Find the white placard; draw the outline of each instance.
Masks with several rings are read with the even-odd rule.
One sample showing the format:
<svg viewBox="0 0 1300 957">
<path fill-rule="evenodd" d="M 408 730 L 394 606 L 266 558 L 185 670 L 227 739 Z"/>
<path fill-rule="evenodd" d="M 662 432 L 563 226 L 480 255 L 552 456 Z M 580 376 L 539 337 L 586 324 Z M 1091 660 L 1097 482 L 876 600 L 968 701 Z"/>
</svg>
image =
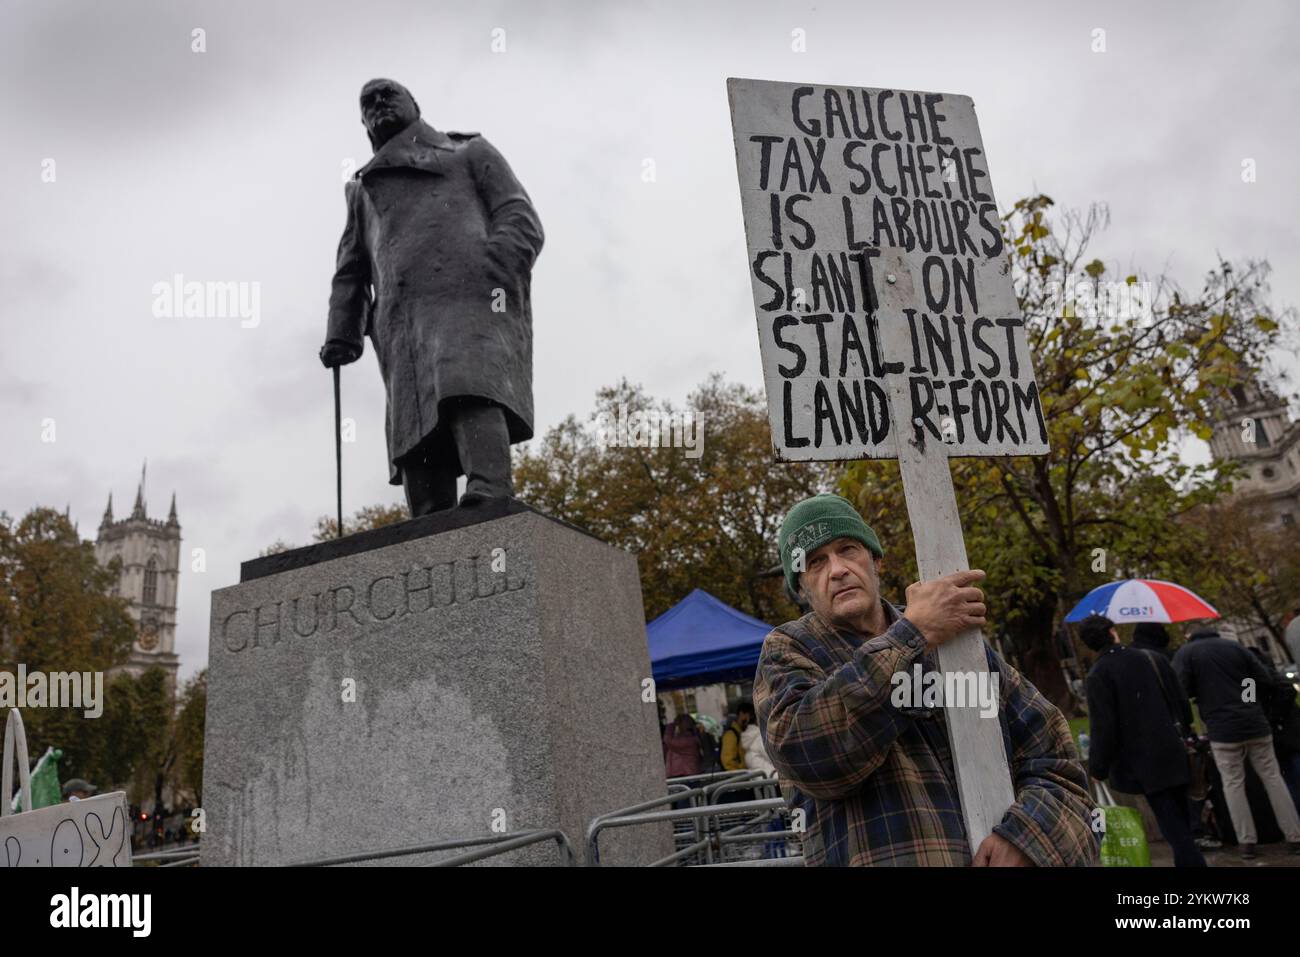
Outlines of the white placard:
<svg viewBox="0 0 1300 957">
<path fill-rule="evenodd" d="M 911 436 L 943 445 L 949 456 L 1045 454 L 1047 434 L 973 102 L 966 96 L 883 89 L 732 79 L 728 85 L 751 277 L 774 446 L 778 457 L 787 460 L 844 460 L 897 457 L 897 430 L 890 414 L 890 391 L 905 397 Z"/>
<path fill-rule="evenodd" d="M 131 866 L 130 827 L 125 791 L 117 791 L 84 799 L 6 816 L 0 819 L 0 866 L 15 867 L 127 867 Z"/>
</svg>

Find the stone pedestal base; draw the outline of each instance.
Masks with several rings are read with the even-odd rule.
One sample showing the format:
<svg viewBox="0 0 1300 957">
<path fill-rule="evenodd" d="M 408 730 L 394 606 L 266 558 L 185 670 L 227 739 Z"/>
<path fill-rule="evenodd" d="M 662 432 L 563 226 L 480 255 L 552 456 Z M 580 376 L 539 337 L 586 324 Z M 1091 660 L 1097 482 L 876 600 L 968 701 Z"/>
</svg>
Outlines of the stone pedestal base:
<svg viewBox="0 0 1300 957">
<path fill-rule="evenodd" d="M 582 861 L 586 827 L 593 816 L 666 793 L 655 701 L 642 701 L 642 681 L 650 676 L 636 558 L 513 501 L 478 510 L 463 508 L 244 564 L 241 583 L 212 594 L 203 803 L 207 828 L 201 843 L 203 865 L 268 865 L 304 862 L 527 829 L 560 827 Z M 610 831 L 601 841 L 601 863 L 647 863 L 672 851 L 667 826 Z M 495 862 L 549 864 L 560 861 L 554 843 L 508 853 Z M 391 859 L 394 864 L 428 863 L 457 851 Z"/>
</svg>

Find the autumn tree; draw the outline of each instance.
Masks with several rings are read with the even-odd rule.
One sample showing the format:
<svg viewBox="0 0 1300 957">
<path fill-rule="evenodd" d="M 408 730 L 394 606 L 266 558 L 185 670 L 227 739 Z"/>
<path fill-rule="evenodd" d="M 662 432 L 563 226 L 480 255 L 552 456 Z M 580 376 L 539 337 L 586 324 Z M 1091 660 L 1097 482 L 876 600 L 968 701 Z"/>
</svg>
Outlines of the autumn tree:
<svg viewBox="0 0 1300 957">
<path fill-rule="evenodd" d="M 803 497 L 830 488 L 833 471 L 822 464 L 774 464 L 767 409 L 761 394 L 713 375 L 690 395 L 684 409 L 651 397 L 641 388 L 625 381 L 598 391 L 594 410 L 583 422 L 571 415 L 515 458 L 516 495 L 545 513 L 583 527 L 601 539 L 637 554 L 647 621 L 663 612 L 698 587 L 762 620 L 781 621 L 798 614 L 782 593 L 779 579 L 759 577 L 777 561 L 776 536 L 787 509 Z M 657 421 L 680 422 L 688 409 L 699 425 L 699 450 L 650 445 L 627 428 L 634 439 L 618 445 L 618 423 Z"/>
<path fill-rule="evenodd" d="M 1201 593 L 1225 617 L 1262 626 L 1285 659 L 1291 656 L 1284 644 L 1283 633 L 1287 617 L 1300 599 L 1300 553 L 1294 528 L 1279 524 L 1267 503 L 1228 497 L 1192 511 L 1182 524 L 1187 563 L 1196 563 Z"/>
<path fill-rule="evenodd" d="M 104 790 L 126 789 L 133 800 L 160 799 L 176 759 L 174 699 L 166 674 L 156 667 L 137 676 L 124 672 L 108 673 L 127 661 L 137 632 L 125 599 L 112 594 L 120 573 L 117 559 L 105 567 L 95 558 L 93 544 L 82 540 L 68 517 L 50 508 L 34 508 L 20 522 L 0 513 L 0 669 L 15 674 L 20 663 L 29 673 L 76 672 L 102 676 L 100 714 L 88 718 L 90 705 L 83 681 L 83 708 L 29 707 L 22 712 L 33 763 L 50 747 L 61 749 L 60 778 L 84 777 Z"/>
<path fill-rule="evenodd" d="M 19 521 L 0 512 L 0 669 L 16 675 L 20 663 L 29 672 L 62 672 L 103 673 L 127 660 L 135 637 L 135 627 L 124 600 L 111 594 L 120 569 L 99 565 L 90 542 L 82 542 L 68 516 L 50 508 L 34 508 Z M 25 708 L 23 715 L 33 762 L 50 746 L 64 750 L 60 768 L 64 778 L 81 775 L 90 766 L 100 741 L 104 716 L 86 719 L 83 708 Z"/>
<path fill-rule="evenodd" d="M 125 790 L 133 804 L 151 799 L 160 804 L 173 760 L 174 699 L 166 673 L 160 668 L 148 668 L 139 675 L 123 672 L 109 676 L 105 686 L 103 715 L 87 723 L 87 754 L 77 771 L 63 764 L 63 777 L 81 776 L 105 790 Z"/>
<path fill-rule="evenodd" d="M 203 757 L 206 710 L 207 670 L 204 669 L 188 681 L 181 692 L 175 722 L 174 740 L 175 760 L 171 768 L 174 787 L 178 797 L 200 807 L 202 799 Z"/>
</svg>

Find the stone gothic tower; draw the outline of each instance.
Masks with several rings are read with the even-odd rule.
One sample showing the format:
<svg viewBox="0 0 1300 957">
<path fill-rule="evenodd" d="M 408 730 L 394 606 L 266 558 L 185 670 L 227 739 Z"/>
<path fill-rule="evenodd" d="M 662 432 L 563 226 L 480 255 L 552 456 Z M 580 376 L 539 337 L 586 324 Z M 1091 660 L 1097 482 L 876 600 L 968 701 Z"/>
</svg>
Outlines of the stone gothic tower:
<svg viewBox="0 0 1300 957">
<path fill-rule="evenodd" d="M 173 492 L 169 516 L 165 522 L 147 517 L 144 491 L 145 475 L 143 470 L 133 508 L 129 516 L 119 521 L 114 521 L 111 491 L 95 544 L 95 554 L 101 565 L 108 566 L 115 557 L 121 561 L 120 576 L 113 593 L 128 599 L 130 613 L 137 626 L 136 639 L 129 661 L 120 669 L 137 675 L 150 667 L 161 667 L 168 676 L 170 686 L 174 693 L 179 659 L 174 652 L 181 535 Z"/>
</svg>

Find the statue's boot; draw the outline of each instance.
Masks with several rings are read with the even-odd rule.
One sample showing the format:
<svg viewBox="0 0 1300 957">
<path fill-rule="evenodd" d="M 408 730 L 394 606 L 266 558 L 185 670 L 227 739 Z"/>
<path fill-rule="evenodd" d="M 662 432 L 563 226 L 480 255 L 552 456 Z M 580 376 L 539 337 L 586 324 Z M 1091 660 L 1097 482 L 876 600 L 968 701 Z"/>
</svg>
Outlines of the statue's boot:
<svg viewBox="0 0 1300 957">
<path fill-rule="evenodd" d="M 513 494 L 508 430 L 504 412 L 500 406 L 485 402 L 465 403 L 458 408 L 453 419 L 452 428 L 461 464 L 467 479 L 466 491 L 460 500 L 460 505 L 472 505 L 490 498 L 506 498 Z"/>
<path fill-rule="evenodd" d="M 413 461 L 401 463 L 400 472 L 408 507 L 413 518 L 456 507 L 457 470 L 443 458 L 431 456 L 426 448 L 423 454 Z"/>
</svg>

